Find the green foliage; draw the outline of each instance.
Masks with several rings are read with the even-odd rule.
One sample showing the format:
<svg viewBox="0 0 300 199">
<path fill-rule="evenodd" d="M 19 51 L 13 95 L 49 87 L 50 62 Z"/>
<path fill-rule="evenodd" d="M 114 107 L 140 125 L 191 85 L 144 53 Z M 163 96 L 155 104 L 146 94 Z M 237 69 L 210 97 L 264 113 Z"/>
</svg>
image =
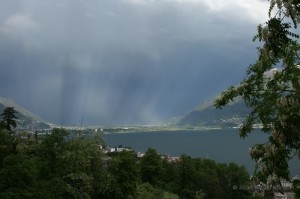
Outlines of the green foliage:
<svg viewBox="0 0 300 199">
<path fill-rule="evenodd" d="M 168 192 L 165 191 L 159 188 L 156 188 L 152 186 L 152 185 L 148 183 L 143 183 L 145 184 L 140 184 L 137 189 L 137 199 L 173 199 L 178 199 L 178 196 L 175 194 Z"/>
<path fill-rule="evenodd" d="M 65 189 L 67 198 L 90 199 L 91 197 L 90 195 L 93 189 L 92 185 L 93 179 L 93 177 L 85 173 L 81 172 L 75 172 L 73 173 L 65 174 L 63 178 L 66 183 L 65 185 Z"/>
<path fill-rule="evenodd" d="M 250 187 L 249 180 L 250 177 L 248 173 L 245 168 L 246 167 L 235 165 L 237 164 L 232 163 L 228 164 L 219 164 L 217 170 L 221 187 L 222 187 L 225 192 L 223 198 L 234 199 L 250 198 L 251 194 L 250 190 L 244 189 L 234 189 L 234 187 L 240 188 L 243 187 Z"/>
<path fill-rule="evenodd" d="M 161 156 L 153 149 L 149 149 L 143 158 L 139 159 L 133 151 L 125 151 L 104 155 L 99 146 L 97 140 L 87 139 L 83 137 L 75 136 L 63 129 L 53 129 L 52 133 L 47 135 L 41 139 L 36 139 L 25 132 L 11 134 L 7 129 L 0 129 L 0 155 L 1 159 L 0 170 L 0 199 L 30 198 L 35 199 L 41 198 L 46 199 L 96 199 L 100 198 L 111 199 L 133 199 L 146 198 L 179 199 L 225 198 L 226 194 L 231 193 L 230 198 L 251 198 L 243 192 L 230 193 L 233 182 L 247 184 L 249 179 L 242 167 L 232 164 L 228 166 L 224 164 L 218 164 L 211 160 L 188 157 L 184 155 L 177 161 L 171 161 L 167 158 Z M 18 143 L 15 151 L 12 146 L 16 138 Z"/>
<path fill-rule="evenodd" d="M 95 187 L 100 188 L 100 187 L 95 181 L 101 181 L 101 177 L 103 176 L 102 157 L 102 153 L 98 145 L 90 140 L 76 138 L 71 140 L 69 137 L 69 133 L 62 129 L 54 129 L 51 135 L 48 135 L 42 143 L 40 147 L 41 168 L 40 175 L 44 181 L 59 180 L 63 189 L 61 189 L 61 193 L 56 193 L 64 198 L 84 198 L 88 199 L 95 195 L 100 194 L 102 190 L 97 189 L 97 192 L 93 193 Z M 49 191 L 53 189 L 51 182 L 48 186 Z"/>
<path fill-rule="evenodd" d="M 40 147 L 39 153 L 41 160 L 42 165 L 41 166 L 41 173 L 40 175 L 45 177 L 46 178 L 50 178 L 58 175 L 62 175 L 63 171 L 65 170 L 61 169 L 68 165 L 63 156 L 67 151 L 66 150 L 67 146 L 66 137 L 68 134 L 65 130 L 61 129 L 54 129 L 51 134 L 46 137 L 43 141 Z"/>
<path fill-rule="evenodd" d="M 0 172 L 0 198 L 18 198 L 22 199 L 31 198 L 35 198 L 34 188 L 36 184 L 36 176 L 37 171 L 36 169 L 34 160 L 22 154 L 12 154 L 8 156 L 3 160 L 3 166 Z"/>
<path fill-rule="evenodd" d="M 114 185 L 113 198 L 118 199 L 134 198 L 136 197 L 136 193 L 137 185 L 139 184 L 140 180 L 140 173 L 139 169 L 136 155 L 130 151 L 123 151 L 119 153 L 110 161 L 109 169 L 114 178 L 113 177 Z"/>
<path fill-rule="evenodd" d="M 17 113 L 14 109 L 14 107 L 7 107 L 7 109 L 6 107 L 1 115 L 2 117 L 2 121 L 4 126 L 8 131 L 12 131 L 12 128 L 16 128 L 17 124 L 16 121 L 17 117 L 14 115 Z"/>
<path fill-rule="evenodd" d="M 183 155 L 180 159 L 178 163 L 179 173 L 178 182 L 180 186 L 175 192 L 182 198 L 221 198 L 251 198 L 250 192 L 238 190 L 234 192 L 233 187 L 234 185 L 241 186 L 245 186 L 249 181 L 249 176 L 244 167 L 240 167 L 234 163 L 228 164 L 218 164 L 212 160 L 196 158 L 196 159 Z"/>
<path fill-rule="evenodd" d="M 141 173 L 143 182 L 147 182 L 155 186 L 156 185 L 160 185 L 161 180 L 163 172 L 163 168 L 162 159 L 155 149 L 149 148 L 146 152 L 144 156 L 142 157 L 140 165 L 141 169 Z"/>
<path fill-rule="evenodd" d="M 298 42 L 299 35 L 295 34 L 300 16 L 300 6 L 299 1 L 270 0 L 269 19 L 265 24 L 258 26 L 258 34 L 253 38 L 258 40 L 264 44 L 258 48 L 258 60 L 247 68 L 247 75 L 240 85 L 235 87 L 229 87 L 227 91 L 223 92 L 219 98 L 215 101 L 215 107 L 221 108 L 240 95 L 246 104 L 252 111 L 248 116 L 240 129 L 240 136 L 244 138 L 251 132 L 254 124 L 262 124 L 262 131 L 270 135 L 269 139 L 266 143 L 255 146 L 250 150 L 250 155 L 257 163 L 254 180 L 255 178 L 260 182 L 265 182 L 272 186 L 278 184 L 280 178 L 289 179 L 288 161 L 297 151 L 299 155 L 300 143 L 300 77 L 299 54 L 300 46 Z M 276 13 L 271 13 L 276 9 Z"/>
<path fill-rule="evenodd" d="M 174 161 L 168 161 L 167 159 L 163 159 L 163 168 L 164 172 L 162 177 L 163 179 L 164 184 L 161 186 L 166 190 L 173 193 L 179 193 L 180 186 L 179 175 L 179 168 L 178 163 L 180 162 Z"/>
<path fill-rule="evenodd" d="M 12 145 L 13 141 L 11 136 L 7 130 L 5 129 L 1 129 L 0 127 L 0 168 L 2 165 L 3 159 L 11 153 L 12 153 Z"/>
<path fill-rule="evenodd" d="M 19 139 L 19 143 L 16 151 L 12 151 L 10 147 L 11 139 L 12 135 L 5 130 L 0 130 L 0 137 L 5 139 L 1 139 L 0 148 L 2 163 L 0 169 L 0 190 L 2 198 L 87 198 L 95 198 L 103 191 L 99 185 L 94 181 L 103 182 L 102 178 L 104 171 L 102 159 L 103 155 L 98 145 L 90 140 L 80 139 L 69 139 L 69 133 L 62 129 L 54 129 L 52 133 L 46 136 L 44 140 L 38 142 L 30 137 L 26 138 L 26 134 L 20 133 L 12 136 Z"/>
<path fill-rule="evenodd" d="M 137 199 L 152 199 L 163 198 L 164 193 L 163 190 L 156 188 L 154 188 L 151 184 L 147 183 L 146 183 L 138 186 L 137 191 Z"/>
</svg>

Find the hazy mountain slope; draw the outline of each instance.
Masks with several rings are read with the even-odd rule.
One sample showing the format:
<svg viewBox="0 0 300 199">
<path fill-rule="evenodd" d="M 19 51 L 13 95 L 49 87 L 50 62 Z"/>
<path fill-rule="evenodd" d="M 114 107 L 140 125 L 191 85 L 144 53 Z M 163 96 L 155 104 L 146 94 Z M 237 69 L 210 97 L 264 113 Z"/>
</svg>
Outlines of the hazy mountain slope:
<svg viewBox="0 0 300 199">
<path fill-rule="evenodd" d="M 51 124 L 48 123 L 24 108 L 11 100 L 3 97 L 0 97 L 0 113 L 2 114 L 4 109 L 7 107 L 14 107 L 17 112 L 16 117 L 17 115 L 17 129 L 24 129 L 28 130 L 35 129 L 46 129 L 51 128 Z"/>
<path fill-rule="evenodd" d="M 207 126 L 211 126 L 232 127 L 237 126 L 242 123 L 242 122 L 246 116 L 250 111 L 250 109 L 246 107 L 246 106 L 241 100 L 237 100 L 221 109 L 215 109 L 213 105 L 213 101 L 204 103 L 199 105 L 197 109 L 189 113 L 184 117 L 180 120 L 179 120 L 177 124 L 180 125 L 203 126 L 201 125 Z"/>
</svg>

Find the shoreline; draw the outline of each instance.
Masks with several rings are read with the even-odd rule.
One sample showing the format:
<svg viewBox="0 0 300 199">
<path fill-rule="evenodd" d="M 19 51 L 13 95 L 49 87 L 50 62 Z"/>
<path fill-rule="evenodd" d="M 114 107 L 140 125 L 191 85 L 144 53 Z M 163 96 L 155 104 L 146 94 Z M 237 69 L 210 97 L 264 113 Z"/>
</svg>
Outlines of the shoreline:
<svg viewBox="0 0 300 199">
<path fill-rule="evenodd" d="M 115 129 L 111 131 L 104 131 L 107 129 L 103 129 L 103 133 L 106 134 L 121 134 L 138 133 L 142 133 L 153 132 L 151 133 L 158 132 L 162 132 L 160 131 L 168 132 L 187 131 L 202 131 L 217 130 L 224 129 L 221 127 L 187 127 L 161 127 L 155 126 L 157 127 L 136 127 L 124 129 L 120 128 L 121 129 Z"/>
</svg>

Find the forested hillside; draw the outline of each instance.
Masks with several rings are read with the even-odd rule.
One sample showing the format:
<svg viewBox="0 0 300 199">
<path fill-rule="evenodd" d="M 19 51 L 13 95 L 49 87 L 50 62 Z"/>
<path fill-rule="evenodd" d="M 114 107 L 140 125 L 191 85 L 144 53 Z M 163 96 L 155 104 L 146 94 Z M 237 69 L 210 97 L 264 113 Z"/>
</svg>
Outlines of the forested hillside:
<svg viewBox="0 0 300 199">
<path fill-rule="evenodd" d="M 104 153 L 103 147 L 105 145 L 99 136 L 84 136 L 80 134 L 69 132 L 63 129 L 54 129 L 52 134 L 31 136 L 25 133 L 17 134 L 6 129 L 2 126 L 0 132 L 0 198 L 7 199 L 48 199 L 57 198 L 66 199 L 71 198 L 94 199 L 98 198 L 113 199 L 125 199 L 129 198 L 144 199 L 150 199 L 205 198 L 215 199 L 224 198 L 251 198 L 250 190 L 234 190 L 233 186 L 249 185 L 249 176 L 245 168 L 232 163 L 228 164 L 217 163 L 213 160 L 194 158 L 184 155 L 177 159 L 164 158 L 153 149 L 149 149 L 144 156 L 139 158 L 134 151 L 126 151 L 111 153 Z"/>
</svg>

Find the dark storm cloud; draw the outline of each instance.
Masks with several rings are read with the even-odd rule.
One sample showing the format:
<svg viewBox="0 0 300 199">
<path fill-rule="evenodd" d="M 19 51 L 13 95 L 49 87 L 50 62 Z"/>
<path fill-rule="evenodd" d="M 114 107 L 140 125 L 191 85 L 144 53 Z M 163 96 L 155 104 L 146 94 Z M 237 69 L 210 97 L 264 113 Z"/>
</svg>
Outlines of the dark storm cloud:
<svg viewBox="0 0 300 199">
<path fill-rule="evenodd" d="M 118 0 L 114 1 L 96 0 L 87 1 L 79 0 L 55 0 L 51 1 L 31 0 L 5 0 L 0 2 L 0 95 L 9 97 L 42 117 L 55 123 L 68 124 L 79 124 L 82 119 L 87 124 L 104 124 L 147 123 L 159 122 L 161 119 L 191 110 L 201 101 L 212 97 L 229 85 L 238 83 L 243 77 L 245 67 L 255 60 L 255 46 L 250 42 L 258 24 L 263 17 L 260 10 L 265 11 L 264 5 L 259 1 L 226 1 L 168 0 Z M 253 9 L 259 5 L 262 9 Z"/>
</svg>

